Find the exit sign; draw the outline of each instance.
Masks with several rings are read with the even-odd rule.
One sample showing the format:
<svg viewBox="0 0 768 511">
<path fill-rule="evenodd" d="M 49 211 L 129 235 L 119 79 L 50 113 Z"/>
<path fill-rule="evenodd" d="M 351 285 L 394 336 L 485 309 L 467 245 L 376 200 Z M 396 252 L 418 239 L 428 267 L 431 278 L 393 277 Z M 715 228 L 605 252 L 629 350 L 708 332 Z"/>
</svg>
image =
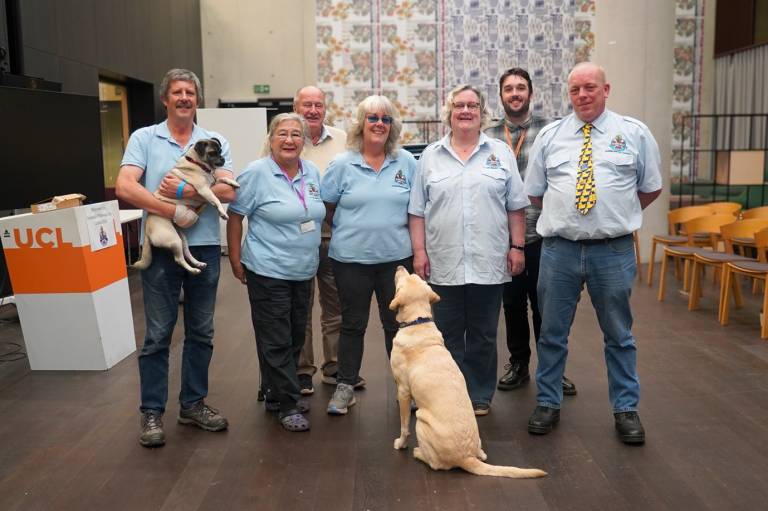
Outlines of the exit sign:
<svg viewBox="0 0 768 511">
<path fill-rule="evenodd" d="M 256 93 L 270 93 L 270 85 L 266 84 L 255 84 L 253 87 L 253 92 Z"/>
</svg>

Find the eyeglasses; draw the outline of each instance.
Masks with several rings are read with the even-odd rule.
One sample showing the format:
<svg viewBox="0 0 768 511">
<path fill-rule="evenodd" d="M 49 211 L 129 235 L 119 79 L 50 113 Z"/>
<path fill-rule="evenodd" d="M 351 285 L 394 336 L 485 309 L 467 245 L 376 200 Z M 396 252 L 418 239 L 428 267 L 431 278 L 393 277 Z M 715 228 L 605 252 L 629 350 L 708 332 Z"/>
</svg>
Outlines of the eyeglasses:
<svg viewBox="0 0 768 511">
<path fill-rule="evenodd" d="M 282 131 L 278 131 L 275 135 L 276 138 L 283 140 L 285 140 L 289 138 L 299 139 L 303 139 L 304 137 L 302 133 L 298 131 L 290 132 Z"/>
<path fill-rule="evenodd" d="M 394 119 L 390 116 L 386 115 L 380 116 L 373 114 L 365 116 L 367 121 L 372 124 L 378 123 L 380 121 L 386 125 L 390 125 Z"/>
<path fill-rule="evenodd" d="M 454 104 L 453 102 L 453 107 L 458 110 L 464 110 L 465 108 L 472 111 L 477 110 L 480 108 L 480 104 L 475 102 L 470 102 L 466 103 L 460 102 L 455 102 Z"/>
</svg>

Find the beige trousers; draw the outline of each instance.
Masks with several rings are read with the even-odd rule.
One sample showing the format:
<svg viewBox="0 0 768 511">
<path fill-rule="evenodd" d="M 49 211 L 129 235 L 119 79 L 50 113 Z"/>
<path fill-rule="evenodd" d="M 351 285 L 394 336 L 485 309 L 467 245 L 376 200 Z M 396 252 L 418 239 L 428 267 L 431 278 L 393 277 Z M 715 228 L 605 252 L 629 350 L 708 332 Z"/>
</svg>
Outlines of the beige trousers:
<svg viewBox="0 0 768 511">
<path fill-rule="evenodd" d="M 338 344 L 341 326 L 341 313 L 337 289 L 330 258 L 328 256 L 330 238 L 323 237 L 321 241 L 319 266 L 316 277 L 321 313 L 321 323 L 323 354 L 323 362 L 321 366 L 324 375 L 334 375 L 337 370 L 337 360 Z M 312 323 L 312 313 L 314 302 L 315 281 L 313 278 L 310 294 L 310 304 L 304 345 L 301 351 L 297 373 L 313 375 L 317 372 L 317 368 L 314 357 Z"/>
</svg>

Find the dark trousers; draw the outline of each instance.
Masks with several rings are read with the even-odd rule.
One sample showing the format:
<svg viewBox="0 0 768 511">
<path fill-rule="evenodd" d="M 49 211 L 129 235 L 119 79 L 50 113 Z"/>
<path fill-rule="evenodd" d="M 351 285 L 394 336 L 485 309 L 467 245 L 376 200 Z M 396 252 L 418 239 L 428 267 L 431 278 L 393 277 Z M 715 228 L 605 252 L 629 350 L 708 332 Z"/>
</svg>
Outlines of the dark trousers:
<svg viewBox="0 0 768 511">
<path fill-rule="evenodd" d="M 310 281 L 292 281 L 261 276 L 246 269 L 246 279 L 262 377 L 262 385 L 267 401 L 279 401 L 281 411 L 285 412 L 294 408 L 299 397 L 299 386 L 297 372 L 298 359 L 303 344 L 309 305 Z"/>
<path fill-rule="evenodd" d="M 431 285 L 441 299 L 433 305 L 434 319 L 436 325 L 443 335 L 445 344 L 465 378 L 471 402 L 490 404 L 496 387 L 497 353 L 496 344 L 499 314 L 503 291 L 503 284 L 489 285 L 470 284 L 454 286 Z"/>
<path fill-rule="evenodd" d="M 412 272 L 412 256 L 405 259 L 386 263 L 372 264 L 344 263 L 332 259 L 333 269 L 337 286 L 341 308 L 342 322 L 338 352 L 338 371 L 337 382 L 352 385 L 356 384 L 362 362 L 365 332 L 367 328 L 372 294 L 375 292 L 379 310 L 379 315 L 383 326 L 387 356 L 391 354 L 393 339 L 398 329 L 398 324 L 395 318 L 397 312 L 389 310 L 389 305 L 394 298 L 395 290 L 394 276 L 397 266 L 402 265 Z"/>
<path fill-rule="evenodd" d="M 542 321 L 538 305 L 537 288 L 542 243 L 540 239 L 532 243 L 525 245 L 525 269 L 523 273 L 513 277 L 512 281 L 504 284 L 503 303 L 506 331 L 506 341 L 510 356 L 510 363 L 518 362 L 527 366 L 531 357 L 530 338 L 530 329 L 528 315 L 528 302 L 530 302 L 534 335 L 535 342 L 539 340 Z"/>
</svg>

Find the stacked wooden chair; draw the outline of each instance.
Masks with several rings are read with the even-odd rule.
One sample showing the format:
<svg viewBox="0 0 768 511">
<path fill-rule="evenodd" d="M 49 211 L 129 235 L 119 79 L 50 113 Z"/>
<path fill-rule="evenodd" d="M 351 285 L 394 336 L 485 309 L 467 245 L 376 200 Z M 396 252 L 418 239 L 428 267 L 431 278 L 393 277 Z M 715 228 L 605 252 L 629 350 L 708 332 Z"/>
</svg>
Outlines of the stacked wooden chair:
<svg viewBox="0 0 768 511">
<path fill-rule="evenodd" d="M 733 291 L 737 307 L 741 306 L 738 276 L 740 275 L 761 281 L 763 285 L 763 297 L 760 318 L 760 334 L 762 339 L 768 339 L 768 322 L 765 317 L 768 307 L 768 264 L 766 254 L 768 250 L 768 229 L 764 229 L 757 232 L 754 236 L 756 250 L 758 256 L 757 260 L 743 261 L 733 261 L 725 264 L 723 273 L 722 296 L 719 319 L 721 325 L 727 325 L 729 321 L 729 300 L 731 291 Z"/>
<path fill-rule="evenodd" d="M 658 300 L 663 302 L 665 293 L 667 266 L 669 258 L 674 260 L 676 265 L 682 260 L 684 264 L 683 275 L 683 289 L 688 292 L 689 288 L 690 267 L 695 253 L 707 250 L 711 252 L 716 251 L 720 241 L 720 227 L 733 222 L 737 219 L 732 214 L 711 214 L 692 219 L 684 223 L 687 240 L 687 245 L 669 245 L 665 247 L 660 273 L 660 282 L 658 294 Z"/>
</svg>

